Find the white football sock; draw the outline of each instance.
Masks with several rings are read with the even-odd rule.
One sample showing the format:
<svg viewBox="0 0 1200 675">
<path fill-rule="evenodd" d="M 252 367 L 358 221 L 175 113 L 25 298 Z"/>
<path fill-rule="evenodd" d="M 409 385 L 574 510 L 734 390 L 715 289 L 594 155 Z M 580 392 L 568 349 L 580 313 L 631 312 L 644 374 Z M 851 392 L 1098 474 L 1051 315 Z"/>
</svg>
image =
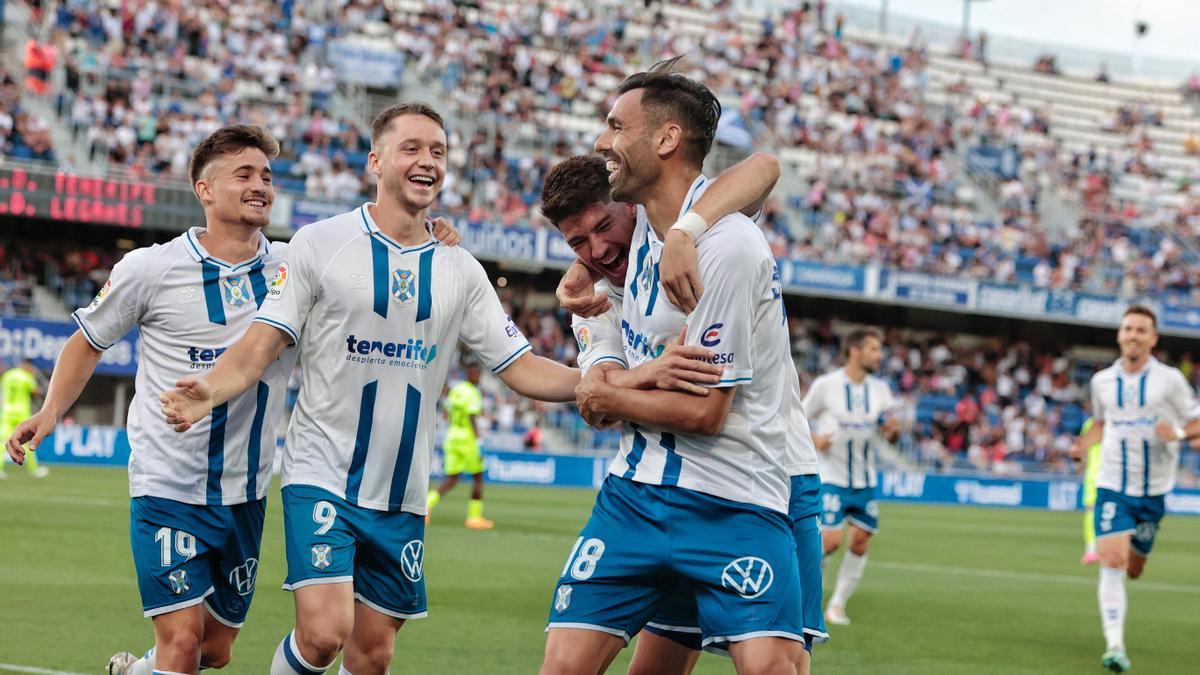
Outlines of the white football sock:
<svg viewBox="0 0 1200 675">
<path fill-rule="evenodd" d="M 125 675 L 152 675 L 155 671 L 155 648 L 153 647 L 147 651 L 145 655 L 130 666 L 126 671 Z"/>
<path fill-rule="evenodd" d="M 326 672 L 332 663 L 321 667 L 314 666 L 305 661 L 301 656 L 292 631 L 283 639 L 277 648 L 271 664 L 270 675 L 319 675 Z"/>
<path fill-rule="evenodd" d="M 344 664 L 343 664 L 339 666 L 339 674 L 337 675 L 353 675 L 346 668 Z"/>
<path fill-rule="evenodd" d="M 1124 569 L 1101 567 L 1098 588 L 1098 598 L 1104 635 L 1108 649 L 1117 649 L 1124 650 L 1124 625 L 1127 606 L 1127 597 L 1125 585 L 1126 573 Z"/>
<path fill-rule="evenodd" d="M 857 587 L 863 575 L 868 555 L 859 556 L 847 550 L 844 556 L 837 578 L 835 589 L 830 601 L 830 605 L 844 608 Z"/>
</svg>

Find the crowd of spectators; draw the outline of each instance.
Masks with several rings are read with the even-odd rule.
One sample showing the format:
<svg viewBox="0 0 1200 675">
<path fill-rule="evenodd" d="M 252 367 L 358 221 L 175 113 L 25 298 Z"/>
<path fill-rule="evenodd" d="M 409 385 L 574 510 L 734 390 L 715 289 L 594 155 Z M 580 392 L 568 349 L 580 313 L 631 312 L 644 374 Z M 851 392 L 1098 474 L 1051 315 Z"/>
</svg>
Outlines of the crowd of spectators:
<svg viewBox="0 0 1200 675">
<path fill-rule="evenodd" d="M 36 80 L 30 78 L 24 83 L 20 83 L 8 68 L 0 68 L 0 157 L 27 160 L 34 160 L 52 162 L 56 159 L 49 120 L 32 113 L 22 105 L 26 89 L 30 88 Z"/>
<path fill-rule="evenodd" d="M 59 109 L 75 135 L 85 139 L 90 152 L 136 173 L 182 177 L 190 148 L 215 127 L 234 120 L 261 123 L 286 142 L 277 165 L 278 187 L 316 200 L 353 202 L 372 194 L 373 178 L 363 169 L 370 143 L 362 122 L 333 115 L 329 103 L 337 80 L 324 48 L 334 40 L 369 33 L 405 55 L 409 69 L 437 91 L 451 119 L 449 171 L 440 206 L 447 213 L 476 220 L 543 225 L 536 209 L 542 178 L 555 161 L 587 150 L 622 76 L 663 58 L 685 53 L 688 73 L 703 79 L 741 119 L 759 146 L 804 150 L 823 159 L 802 188 L 782 186 L 763 226 L 777 253 L 841 262 L 882 263 L 907 269 L 1129 295 L 1163 293 L 1190 296 L 1198 275 L 1177 245 L 1151 228 L 1166 222 L 1178 231 L 1200 229 L 1199 207 L 1167 210 L 1113 199 L 1112 184 L 1122 174 L 1160 176 L 1146 127 L 1163 124 L 1162 112 L 1144 104 L 1121 105 L 1106 128 L 1131 137 L 1127 151 L 1078 153 L 1064 162 L 1045 109 L 973 96 L 963 81 L 953 104 L 929 105 L 928 48 L 917 34 L 907 46 L 879 46 L 846 37 L 843 17 L 828 15 L 824 2 L 795 3 L 759 20 L 752 30 L 729 0 L 597 4 L 575 0 L 535 3 L 429 1 L 413 12 L 378 0 L 356 0 L 340 4 L 255 2 L 129 3 L 119 7 L 93 0 L 63 3 L 46 20 L 67 70 Z M 1021 174 L 994 187 L 1000 211 L 985 218 L 962 184 L 961 151 L 981 143 L 1017 148 Z M 1039 201 L 1045 192 L 1081 194 L 1085 217 L 1079 222 L 1050 228 L 1039 219 Z M 679 28 L 672 5 L 706 9 L 707 24 L 701 34 Z M 965 56 L 986 62 L 983 36 Z"/>
</svg>

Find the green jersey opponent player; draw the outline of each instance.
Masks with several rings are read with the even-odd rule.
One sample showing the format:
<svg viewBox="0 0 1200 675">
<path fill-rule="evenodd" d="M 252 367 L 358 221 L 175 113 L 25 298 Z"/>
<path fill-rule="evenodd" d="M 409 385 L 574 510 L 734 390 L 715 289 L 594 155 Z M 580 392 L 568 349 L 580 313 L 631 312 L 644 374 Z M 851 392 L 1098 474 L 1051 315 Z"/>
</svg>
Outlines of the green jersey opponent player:
<svg viewBox="0 0 1200 675">
<path fill-rule="evenodd" d="M 478 387 L 482 373 L 480 365 L 476 359 L 464 357 L 466 379 L 452 386 L 447 394 L 446 403 L 449 426 L 443 444 L 445 478 L 437 490 L 430 490 L 427 501 L 427 509 L 430 515 L 443 496 L 456 486 L 461 475 L 465 473 L 472 476 L 473 483 L 465 526 L 471 529 L 492 529 L 494 522 L 483 517 L 484 464 L 477 435 L 477 417 L 483 413 L 483 397 Z"/>
<path fill-rule="evenodd" d="M 36 376 L 37 370 L 33 362 L 24 358 L 19 364 L 4 372 L 0 379 L 0 395 L 2 395 L 2 411 L 0 415 L 0 438 L 8 439 L 17 427 L 32 416 L 33 398 L 41 392 Z M 25 467 L 31 475 L 37 478 L 45 477 L 49 472 L 47 468 L 38 466 L 36 454 L 28 454 L 25 460 Z M 0 460 L 0 479 L 6 478 L 4 463 L 8 460 Z"/>
</svg>

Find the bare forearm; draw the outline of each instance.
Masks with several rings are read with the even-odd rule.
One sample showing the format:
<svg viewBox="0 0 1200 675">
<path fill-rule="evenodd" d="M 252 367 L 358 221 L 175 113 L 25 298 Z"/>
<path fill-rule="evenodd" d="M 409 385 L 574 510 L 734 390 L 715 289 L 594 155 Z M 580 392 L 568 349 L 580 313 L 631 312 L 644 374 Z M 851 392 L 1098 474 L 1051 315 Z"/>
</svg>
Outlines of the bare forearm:
<svg viewBox="0 0 1200 675">
<path fill-rule="evenodd" d="M 768 153 L 756 153 L 717 176 L 717 177 L 691 209 L 711 224 L 727 214 L 739 212 L 751 217 L 760 210 L 772 191 L 780 175 L 780 167 L 778 159 Z"/>
<path fill-rule="evenodd" d="M 657 390 L 643 390 L 609 387 L 597 403 L 596 409 L 606 416 L 680 433 L 713 435 L 723 426 L 725 414 L 711 409 L 711 403 L 708 398 L 680 392 Z"/>
<path fill-rule="evenodd" d="M 570 402 L 575 400 L 575 390 L 580 380 L 580 371 L 543 357 L 527 353 L 520 357 L 499 374 L 500 379 L 515 392 L 523 396 L 537 400 L 552 402 Z"/>
<path fill-rule="evenodd" d="M 254 322 L 243 337 L 218 358 L 213 368 L 204 379 L 212 390 L 214 406 L 220 405 L 247 390 L 262 377 L 267 367 L 277 359 L 287 345 L 287 339 L 279 329 Z"/>
<path fill-rule="evenodd" d="M 56 420 L 74 404 L 93 374 L 95 369 L 102 357 L 102 353 L 91 346 L 78 330 L 66 342 L 56 361 L 42 409 L 52 412 Z"/>
</svg>

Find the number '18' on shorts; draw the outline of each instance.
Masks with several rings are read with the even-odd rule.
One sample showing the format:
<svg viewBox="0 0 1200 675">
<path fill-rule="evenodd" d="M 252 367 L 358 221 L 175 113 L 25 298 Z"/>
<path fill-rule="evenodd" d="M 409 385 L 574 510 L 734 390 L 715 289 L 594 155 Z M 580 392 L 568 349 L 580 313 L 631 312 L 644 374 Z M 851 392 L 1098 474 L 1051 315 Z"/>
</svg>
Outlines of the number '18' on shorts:
<svg viewBox="0 0 1200 675">
<path fill-rule="evenodd" d="M 583 628 L 610 633 L 628 640 L 654 616 L 665 597 L 682 591 L 694 597 L 704 645 L 741 641 L 757 637 L 782 637 L 804 642 L 796 548 L 789 519 L 785 514 L 677 487 L 644 484 L 609 475 L 598 494 L 593 512 L 571 551 L 555 589 L 547 628 Z"/>
</svg>

